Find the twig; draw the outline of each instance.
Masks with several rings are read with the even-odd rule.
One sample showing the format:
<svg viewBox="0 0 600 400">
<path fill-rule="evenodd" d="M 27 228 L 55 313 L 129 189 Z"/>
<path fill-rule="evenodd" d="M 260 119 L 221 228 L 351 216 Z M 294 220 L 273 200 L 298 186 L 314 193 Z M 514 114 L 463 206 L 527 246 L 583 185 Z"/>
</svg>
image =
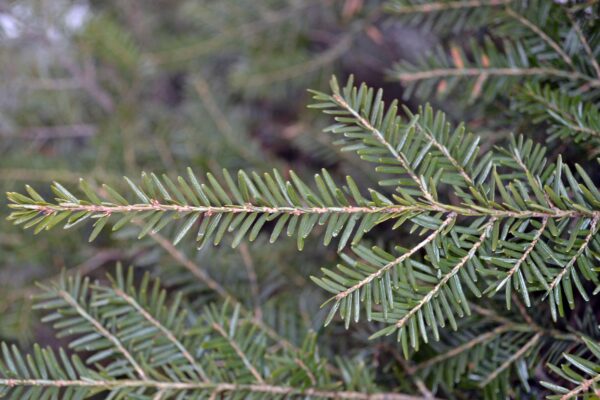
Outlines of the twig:
<svg viewBox="0 0 600 400">
<path fill-rule="evenodd" d="M 105 249 L 97 252 L 80 264 L 65 271 L 65 276 L 71 276 L 76 274 L 87 275 L 112 260 L 119 260 L 125 255 L 122 251 L 113 249 Z M 22 299 L 37 293 L 37 285 L 33 285 L 11 291 L 4 295 L 0 303 L 0 313 L 7 309 L 15 300 Z M 57 276 L 54 276 L 43 281 L 47 283 L 56 281 L 62 273 Z"/>
<path fill-rule="evenodd" d="M 538 332 L 521 348 L 504 362 L 485 379 L 478 385 L 482 388 L 488 384 L 494 379 L 503 371 L 520 358 L 532 347 L 538 342 L 542 335 L 542 333 Z"/>
<path fill-rule="evenodd" d="M 140 305 L 138 303 L 135 299 L 119 289 L 114 289 L 115 294 L 131 306 L 145 319 L 163 333 L 163 334 L 180 352 L 189 363 L 201 376 L 204 382 L 209 382 L 209 379 L 204 370 L 197 362 L 195 358 L 192 355 L 176 337 L 173 333 L 162 324 Z"/>
<path fill-rule="evenodd" d="M 167 239 L 160 234 L 151 232 L 150 237 L 160 245 L 172 258 L 183 266 L 199 280 L 212 290 L 224 298 L 232 298 L 237 302 L 233 296 L 225 290 L 226 289 L 213 279 L 199 266 L 194 263 L 180 251 Z"/>
<path fill-rule="evenodd" d="M 537 26 L 530 21 L 528 19 L 517 13 L 511 8 L 507 6 L 506 13 L 513 18 L 532 31 L 537 35 L 553 49 L 563 60 L 566 63 L 574 69 L 574 65 L 572 59 L 563 51 L 560 45 L 559 45 L 550 37 Z"/>
<path fill-rule="evenodd" d="M 511 4 L 512 0 L 461 0 L 457 1 L 444 1 L 430 2 L 423 4 L 389 6 L 389 10 L 390 10 L 397 14 L 429 13 L 438 12 L 442 12 L 448 10 L 474 8 L 478 8 L 488 6 L 490 7 Z"/>
<path fill-rule="evenodd" d="M 399 257 L 385 265 L 375 272 L 371 274 L 346 290 L 341 292 L 335 296 L 336 301 L 339 301 L 355 291 L 368 284 L 375 279 L 380 277 L 387 271 L 395 266 L 400 264 L 421 249 L 434 240 L 448 225 L 454 221 L 456 217 L 456 213 L 450 213 L 448 217 L 443 222 L 438 229 L 431 233 L 430 235 L 409 251 L 403 254 Z"/>
<path fill-rule="evenodd" d="M 254 377 L 259 384 L 264 384 L 265 382 L 262 376 L 256 369 L 252 364 L 248 358 L 245 353 L 238 345 L 234 340 L 232 340 L 222 326 L 214 322 L 211 326 L 216 331 L 226 340 L 238 356 L 242 361 L 244 365 Z"/>
<path fill-rule="evenodd" d="M 592 50 L 588 41 L 584 35 L 580 27 L 575 20 L 571 12 L 567 11 L 566 13 L 582 45 L 583 46 L 596 73 L 596 75 L 600 80 L 600 66 Z"/>
<path fill-rule="evenodd" d="M 229 118 L 226 117 L 216 102 L 213 94 L 207 81 L 201 77 L 197 77 L 193 80 L 192 84 L 199 97 L 218 130 L 231 147 L 236 150 L 237 153 L 245 159 L 254 163 L 259 163 L 263 161 L 261 158 L 256 155 L 256 152 L 251 151 L 247 143 L 241 143 L 229 121 Z"/>
<path fill-rule="evenodd" d="M 559 399 L 563 400 L 567 400 L 577 396 L 581 393 L 587 392 L 592 386 L 600 381 L 600 373 L 591 379 L 585 380 L 582 382 L 572 390 L 565 394 Z M 595 388 L 594 392 L 596 396 L 600 397 L 600 388 Z"/>
<path fill-rule="evenodd" d="M 444 353 L 429 359 L 416 365 L 414 368 L 414 372 L 428 368 L 434 365 L 451 358 L 471 349 L 479 344 L 485 343 L 506 332 L 510 331 L 515 325 L 511 323 L 501 325 L 490 331 L 475 337 L 467 342 Z"/>
<path fill-rule="evenodd" d="M 278 70 L 268 72 L 260 75 L 250 76 L 244 86 L 249 87 L 253 87 L 273 84 L 274 82 L 285 81 L 300 75 L 312 72 L 330 64 L 342 56 L 351 48 L 354 37 L 353 31 L 340 38 L 337 43 L 328 49 L 320 53 L 313 56 L 309 61 L 285 67 Z"/>
<path fill-rule="evenodd" d="M 600 215 L 596 215 L 592 220 L 589 232 L 586 236 L 581 245 L 575 254 L 563 268 L 559 274 L 555 277 L 549 286 L 548 293 L 551 293 L 556 286 L 560 283 L 565 274 L 569 272 L 577 260 L 583 253 L 587 248 L 592 239 L 596 233 L 597 226 Z"/>
<path fill-rule="evenodd" d="M 251 256 L 246 243 L 242 243 L 239 248 L 240 253 L 242 257 L 243 263 L 248 275 L 250 286 L 254 304 L 254 318 L 261 320 L 263 315 L 262 310 L 260 304 L 260 295 L 257 276 Z"/>
<path fill-rule="evenodd" d="M 405 372 L 413 381 L 413 382 L 425 400 L 432 400 L 434 397 L 423 381 L 417 374 L 416 376 L 417 369 L 401 356 L 396 348 L 388 345 L 388 349 L 396 360 L 401 366 Z"/>
<path fill-rule="evenodd" d="M 371 393 L 347 391 L 323 390 L 309 388 L 305 389 L 300 389 L 287 386 L 280 386 L 264 384 L 205 383 L 199 382 L 168 382 L 152 380 L 98 380 L 92 379 L 70 380 L 30 379 L 0 379 L 0 385 L 10 388 L 20 386 L 51 387 L 65 388 L 70 387 L 78 387 L 97 388 L 107 390 L 145 388 L 152 388 L 158 390 L 182 391 L 205 390 L 211 390 L 218 393 L 229 392 L 233 393 L 242 392 L 267 394 L 273 396 L 290 398 L 297 397 L 314 397 L 331 399 L 358 400 L 422 400 L 422 397 L 398 393 Z"/>
<path fill-rule="evenodd" d="M 459 260 L 459 262 L 453 267 L 451 271 L 444 275 L 437 285 L 428 292 L 415 306 L 411 308 L 409 312 L 396 322 L 396 328 L 402 328 L 410 319 L 414 315 L 438 293 L 440 289 L 446 285 L 450 279 L 458 273 L 461 269 L 475 254 L 479 248 L 484 242 L 489 232 L 489 230 L 495 221 L 493 218 L 482 227 L 482 232 L 477 242 L 473 245 L 465 256 Z"/>
<path fill-rule="evenodd" d="M 134 358 L 117 337 L 110 332 L 97 320 L 93 317 L 67 292 L 63 290 L 58 291 L 58 295 L 62 298 L 72 307 L 76 310 L 78 314 L 90 323 L 99 334 L 103 336 L 114 345 L 117 350 L 126 358 L 133 367 L 141 379 L 145 381 L 148 379 L 143 369 Z"/>
</svg>

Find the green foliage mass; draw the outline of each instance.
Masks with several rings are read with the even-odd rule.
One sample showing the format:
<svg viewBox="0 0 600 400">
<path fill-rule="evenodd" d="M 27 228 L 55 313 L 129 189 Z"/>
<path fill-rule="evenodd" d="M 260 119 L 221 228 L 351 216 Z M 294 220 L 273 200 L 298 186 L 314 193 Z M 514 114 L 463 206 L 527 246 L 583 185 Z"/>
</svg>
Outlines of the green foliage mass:
<svg viewBox="0 0 600 400">
<path fill-rule="evenodd" d="M 129 32 L 109 5 L 73 37 L 107 73 L 85 84 L 96 110 L 66 96 L 112 140 L 71 161 L 91 170 L 89 179 L 49 170 L 51 188 L 7 189 L 9 221 L 39 234 L 62 227 L 85 232 L 91 243 L 104 243 L 107 248 L 93 256 L 75 253 L 84 263 L 24 291 L 35 296 L 24 308 L 38 310 L 58 341 L 47 347 L 35 344 L 28 353 L 7 342 L 0 345 L 0 395 L 13 399 L 84 399 L 316 398 L 321 399 L 513 398 L 592 399 L 600 395 L 600 332 L 597 295 L 600 291 L 600 199 L 598 145 L 600 126 L 600 37 L 597 2 L 550 3 L 506 0 L 446 1 L 392 0 L 384 3 L 347 1 L 338 6 L 299 1 L 259 2 L 245 10 L 230 1 L 201 6 L 184 2 L 159 19 L 152 6 L 140 15 L 124 13 L 138 23 Z M 290 161 L 251 134 L 253 102 L 278 102 L 305 85 L 322 88 L 321 75 L 340 67 L 334 62 L 368 39 L 377 44 L 393 23 L 435 31 L 440 43 L 422 62 L 401 61 L 384 72 L 403 85 L 405 98 L 431 99 L 442 112 L 427 104 L 415 109 L 350 76 L 343 86 L 332 77 L 328 91 L 314 90 L 307 124 L 319 125 L 317 114 L 324 116 L 326 139 L 315 135 L 311 143 L 293 141 L 305 119 L 286 126 L 284 152 L 309 152 L 305 159 Z M 147 84 L 197 66 L 202 71 L 183 74 L 192 93 L 169 103 L 186 118 L 146 99 Z M 323 20 L 337 24 L 342 32 L 318 55 L 308 44 Z M 201 133 L 199 142 L 188 130 L 208 120 L 219 135 Z M 92 271 L 117 259 L 133 266 L 118 266 L 107 278 Z M 136 173 L 140 170 L 163 171 L 117 181 L 114 172 Z M 151 45 L 144 42 L 144 28 L 164 34 Z M 215 69 L 224 71 L 214 83 L 202 75 Z M 21 110 L 45 110 L 42 96 L 39 105 L 20 104 Z M 138 139 L 150 127 L 155 147 Z M 88 127 L 76 126 L 76 136 L 93 135 Z M 224 99 L 215 97 L 214 87 L 226 88 Z M 328 166 L 308 180 L 316 164 Z M 290 17 L 305 11 L 304 24 Z M 65 243 L 73 233 L 55 239 Z M 187 147 L 198 143 L 198 154 Z"/>
</svg>

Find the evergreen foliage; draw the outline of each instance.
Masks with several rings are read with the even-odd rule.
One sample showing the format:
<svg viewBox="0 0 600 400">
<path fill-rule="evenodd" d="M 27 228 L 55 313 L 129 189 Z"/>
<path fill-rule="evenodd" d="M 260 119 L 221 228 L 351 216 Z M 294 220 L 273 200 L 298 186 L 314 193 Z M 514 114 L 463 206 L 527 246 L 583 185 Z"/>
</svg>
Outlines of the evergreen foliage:
<svg viewBox="0 0 600 400">
<path fill-rule="evenodd" d="M 200 315 L 188 316 L 180 305 L 181 295 L 167 303 L 167 294 L 159 282 L 145 275 L 138 287 L 134 285 L 133 268 L 125 275 L 119 268 L 110 285 L 90 282 L 86 277 L 65 277 L 39 295 L 36 307 L 47 314 L 43 321 L 53 324 L 59 335 L 69 338 L 69 350 L 86 354 L 85 361 L 76 355 L 69 356 L 66 351 L 35 346 L 32 354 L 24 355 L 15 347 L 1 344 L 0 373 L 1 393 L 11 399 L 36 398 L 79 399 L 103 392 L 114 399 L 198 398 L 217 396 L 224 398 L 282 398 L 300 395 L 307 398 L 337 398 L 360 399 L 374 398 L 411 399 L 416 397 L 402 395 L 355 392 L 352 388 L 375 387 L 368 373 L 361 371 L 362 366 L 340 359 L 340 368 L 330 372 L 316 345 L 314 333 L 309 333 L 299 347 L 281 346 L 254 319 L 240 314 L 240 305 L 207 306 Z"/>
<path fill-rule="evenodd" d="M 356 259 L 345 254 L 337 272 L 324 268 L 322 277 L 312 279 L 335 297 L 326 324 L 339 312 L 347 328 L 352 320 L 359 322 L 362 307 L 368 318 L 387 325 L 371 337 L 396 334 L 406 356 L 410 355 L 409 346 L 418 350 L 421 341 L 439 340 L 439 330 L 448 324 L 457 331 L 457 319 L 472 314 L 467 296 L 479 297 L 504 291 L 507 308 L 511 306 L 513 290 L 529 308 L 533 298 L 549 301 L 553 320 L 565 315 L 565 304 L 573 310 L 576 296 L 589 299 L 584 281 L 599 285 L 594 253 L 599 252 L 600 192 L 586 172 L 576 164 L 574 171 L 559 158 L 555 164 L 547 161 L 544 148 L 520 137 L 513 140 L 510 146 L 479 155 L 478 138 L 465 132 L 463 127 L 452 128 L 442 113 L 434 113 L 429 106 L 405 120 L 398 115 L 396 103 L 385 109 L 381 90 L 376 93 L 365 85 L 354 87 L 352 78 L 342 89 L 334 78 L 331 83 L 332 94 L 315 92 L 315 107 L 335 116 L 336 124 L 326 129 L 342 137 L 337 143 L 377 165 L 376 170 L 393 177 L 380 181 L 380 185 L 395 187 L 391 199 L 370 188 L 371 199 L 366 201 L 350 177 L 344 191 L 334 183 L 326 171 L 315 177 L 315 191 L 291 173 L 292 182 L 286 181 L 277 173 L 261 175 L 239 172 L 237 184 L 225 170 L 222 185 L 210 174 L 202 185 L 190 171 L 188 181 L 180 177 L 176 186 L 169 178 L 143 174 L 141 186 L 126 178 L 136 202 L 132 203 L 107 185 L 103 188 L 109 200 L 104 202 L 84 180 L 80 186 L 87 199 L 81 200 L 58 183 L 52 186 L 57 202 L 49 203 L 28 186 L 28 195 L 9 193 L 14 211 L 9 218 L 39 231 L 52 228 L 65 219 L 67 229 L 88 218 L 95 219 L 90 239 L 94 239 L 115 213 L 120 215 L 112 230 L 117 230 L 136 218 L 143 223 L 139 237 L 159 231 L 175 218 L 183 220 L 173 242 L 178 243 L 193 226 L 198 226 L 196 236 L 200 246 L 213 237 L 217 245 L 226 231 L 236 232 L 231 245 L 237 246 L 246 235 L 253 241 L 267 222 L 274 222 L 270 241 L 274 241 L 286 227 L 287 235 L 297 234 L 299 248 L 317 223 L 325 228 L 325 244 L 341 232 L 340 252 L 358 223 L 352 242 Z M 379 247 L 367 248 L 359 239 L 376 224 L 390 219 L 394 221 L 394 229 L 406 223 L 423 239 L 412 248 L 397 247 L 392 255 Z M 459 202 L 452 202 L 439 196 L 441 185 L 448 185 Z M 523 353 L 539 340 L 540 334 L 520 344 Z M 425 254 L 420 260 L 414 254 Z"/>
<path fill-rule="evenodd" d="M 519 114 L 528 113 L 539 115 L 543 109 L 552 117 L 537 120 L 549 121 L 551 138 L 571 136 L 576 142 L 589 139 L 598 144 L 597 122 L 598 88 L 600 81 L 598 19 L 599 5 L 594 2 L 562 5 L 557 2 L 541 1 L 461 1 L 435 2 L 391 1 L 388 9 L 392 12 L 440 32 L 450 29 L 456 34 L 480 27 L 484 31 L 482 36 L 465 42 L 451 37 L 418 63 L 403 62 L 392 68 L 390 76 L 402 82 L 407 88 L 406 97 L 416 94 L 421 98 L 431 97 L 459 99 L 466 104 L 480 102 L 497 104 L 500 97 L 509 101 L 514 112 L 508 115 L 509 120 L 519 118 Z M 589 113 L 582 111 L 581 99 L 589 102 L 586 108 L 594 110 Z M 512 101 L 516 96 L 524 101 Z"/>
<path fill-rule="evenodd" d="M 303 1 L 275 0 L 240 8 L 234 0 L 205 5 L 190 4 L 168 11 L 189 23 L 180 30 L 144 15 L 164 36 L 150 46 L 130 31 L 107 9 L 89 21 L 77 39 L 92 52 L 107 82 L 86 82 L 104 132 L 130 128 L 139 134 L 109 141 L 98 155 L 108 164 L 117 149 L 116 171 L 150 170 L 152 146 L 137 142 L 142 125 L 166 134 L 175 125 L 180 130 L 158 150 L 163 164 L 138 179 L 114 179 L 114 172 L 97 168 L 84 180 L 70 173 L 47 188 L 7 191 L 10 222 L 37 233 L 76 228 L 98 247 L 112 238 L 132 248 L 108 251 L 25 291 L 59 343 L 47 347 L 35 344 L 29 353 L 9 341 L 0 343 L 0 399 L 163 399 L 240 398 L 391 399 L 517 398 L 592 399 L 600 396 L 600 326 L 597 312 L 600 289 L 600 220 L 599 151 L 600 48 L 596 0 L 568 3 L 517 0 L 429 1 L 346 2 L 339 8 Z M 365 36 L 378 43 L 383 19 L 434 31 L 444 42 L 421 62 L 400 61 L 387 72 L 405 86 L 405 96 L 433 100 L 442 112 L 426 103 L 415 111 L 351 76 L 342 86 L 333 75 L 327 92 L 312 90 L 311 115 L 321 114 L 330 124 L 323 130 L 351 168 L 338 165 L 338 155 L 317 141 L 295 142 L 328 166 L 307 180 L 312 166 L 265 151 L 249 131 L 245 115 L 221 111 L 236 99 L 279 101 L 302 85 L 320 86 L 320 77 Z M 150 102 L 135 104 L 135 94 L 144 99 L 144 81 L 158 70 L 179 71 L 189 64 L 201 68 L 187 77 L 191 94 L 178 105 L 196 124 L 208 121 L 217 132 L 190 142 L 190 126 Z M 311 47 L 290 48 L 285 42 L 304 43 L 322 20 L 333 21 L 339 11 L 343 32 L 316 55 Z M 116 266 L 114 274 L 85 276 L 103 264 L 122 259 L 136 267 Z M 222 66 L 228 64 L 224 80 L 209 83 L 203 72 Z M 585 155 L 562 151 L 569 139 L 585 150 Z M 186 148 L 189 143 L 207 144 L 196 157 Z M 0 312 L 13 307 L 11 293 L 0 301 Z M 211 172 L 175 174 L 185 165 Z M 215 87 L 231 89 L 233 96 L 215 97 Z M 521 132 L 491 139 L 487 131 Z M 151 123 L 133 116 L 141 110 L 151 113 Z M 542 126 L 546 147 L 532 133 Z M 456 104 L 474 111 L 461 114 L 457 124 Z M 216 148 L 227 153 L 222 159 L 209 156 Z M 221 52 L 238 60 L 215 61 Z M 306 22 L 292 17 L 305 12 Z"/>
<path fill-rule="evenodd" d="M 591 396 L 600 396 L 600 389 L 598 385 L 600 381 L 600 368 L 598 363 L 600 360 L 600 348 L 598 343 L 587 338 L 583 338 L 588 351 L 593 355 L 593 361 L 587 358 L 572 354 L 564 354 L 566 361 L 559 367 L 552 365 L 549 366 L 553 372 L 567 381 L 572 382 L 575 386 L 568 388 L 547 382 L 542 382 L 543 385 L 557 394 L 549 397 L 551 399 L 570 398 L 592 392 Z"/>
</svg>

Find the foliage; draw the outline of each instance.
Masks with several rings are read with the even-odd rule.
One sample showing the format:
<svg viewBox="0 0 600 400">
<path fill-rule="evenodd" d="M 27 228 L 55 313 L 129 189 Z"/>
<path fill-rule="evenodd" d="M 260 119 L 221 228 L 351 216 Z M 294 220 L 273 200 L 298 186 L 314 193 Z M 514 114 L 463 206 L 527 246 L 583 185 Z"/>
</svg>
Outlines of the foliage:
<svg viewBox="0 0 600 400">
<path fill-rule="evenodd" d="M 208 395 L 226 398 L 256 398 L 303 395 L 309 398 L 367 398 L 370 394 L 353 392 L 352 387 L 374 387 L 368 374 L 360 373 L 361 366 L 354 367 L 349 376 L 331 375 L 316 346 L 314 333 L 309 333 L 300 347 L 281 346 L 250 317 L 240 315 L 240 305 L 207 306 L 201 315 L 189 317 L 180 306 L 181 295 L 167 305 L 167 294 L 159 282 L 145 275 L 138 287 L 134 286 L 134 269 L 124 275 L 119 268 L 110 285 L 94 283 L 80 277 L 63 277 L 56 285 L 45 287 L 35 307 L 46 312 L 45 322 L 51 322 L 61 336 L 69 337 L 69 348 L 78 353 L 86 353 L 85 360 L 75 355 L 69 356 L 66 351 L 36 346 L 31 355 L 23 355 L 14 347 L 3 344 L 0 365 L 1 393 L 9 398 L 82 398 L 105 392 L 112 398 L 154 399 L 159 398 L 197 398 Z M 409 398 L 388 394 L 386 398 Z M 338 360 L 348 366 L 350 362 Z"/>
<path fill-rule="evenodd" d="M 550 365 L 552 371 L 566 380 L 577 385 L 571 389 L 547 382 L 541 384 L 558 394 L 548 397 L 550 398 L 560 398 L 577 396 L 581 394 L 585 395 L 588 391 L 593 396 L 600 396 L 600 390 L 597 385 L 600 380 L 600 367 L 598 363 L 600 359 L 600 348 L 596 342 L 587 338 L 583 338 L 589 352 L 593 354 L 595 362 L 577 355 L 571 354 L 565 354 L 564 357 L 567 361 L 559 367 Z"/>
<path fill-rule="evenodd" d="M 57 182 L 53 185 L 57 203 L 49 203 L 28 186 L 28 196 L 17 193 L 8 194 L 15 210 L 9 218 L 40 231 L 52 228 L 65 219 L 68 228 L 87 218 L 96 219 L 90 239 L 94 239 L 114 214 L 122 214 L 112 228 L 116 231 L 135 218 L 142 222 L 141 237 L 150 232 L 156 233 L 175 217 L 183 220 L 174 240 L 176 244 L 201 219 L 196 237 L 200 245 L 215 235 L 214 244 L 218 243 L 227 229 L 236 233 L 231 245 L 237 246 L 247 233 L 250 240 L 255 239 L 266 222 L 275 221 L 270 241 L 278 237 L 288 222 L 287 233 L 305 239 L 317 223 L 325 226 L 325 243 L 343 231 L 338 250 L 342 250 L 356 224 L 361 221 L 353 240 L 357 261 L 346 254 L 338 272 L 325 268 L 323 278 L 312 278 L 318 285 L 335 295 L 326 325 L 338 311 L 348 327 L 351 320 L 358 321 L 363 306 L 369 320 L 380 321 L 388 325 L 372 337 L 396 333 L 407 357 L 410 346 L 418 350 L 420 339 L 428 343 L 430 334 L 439 341 L 439 330 L 448 323 L 454 330 L 458 329 L 457 319 L 471 313 L 466 290 L 476 297 L 504 290 L 506 303 L 510 307 L 513 290 L 531 307 L 533 295 L 537 301 L 549 300 L 553 320 L 565 315 L 565 301 L 572 310 L 575 305 L 574 288 L 586 301 L 589 295 L 582 282 L 599 283 L 593 255 L 600 250 L 597 238 L 600 200 L 600 192 L 582 168 L 576 165 L 577 175 L 559 159 L 556 163 L 548 163 L 544 149 L 520 138 L 514 140 L 510 147 L 478 155 L 478 138 L 464 132 L 464 128 L 452 129 L 443 115 L 428 108 L 404 121 L 397 114 L 395 103 L 385 110 L 381 90 L 376 94 L 364 85 L 355 87 L 351 78 L 342 90 L 335 79 L 331 83 L 332 95 L 315 92 L 316 107 L 334 115 L 338 123 L 327 129 L 344 137 L 339 143 L 346 149 L 357 151 L 364 160 L 376 163 L 378 171 L 396 176 L 379 184 L 395 186 L 393 201 L 371 189 L 372 199 L 366 202 L 351 179 L 345 189 L 353 204 L 325 171 L 315 177 L 318 195 L 291 172 L 293 183 L 284 181 L 278 173 L 264 175 L 239 173 L 237 184 L 226 171 L 223 178 L 228 191 L 210 174 L 206 175 L 208 184 L 200 184 L 190 171 L 189 182 L 179 177 L 177 186 L 167 177 L 143 174 L 141 186 L 126 179 L 138 202 L 133 204 L 108 186 L 103 187 L 110 201 L 102 201 L 84 180 L 80 183 L 87 200 L 79 199 Z M 410 249 L 398 247 L 393 255 L 377 247 L 370 249 L 359 243 L 360 236 L 375 224 L 390 219 L 395 220 L 395 228 L 405 223 L 426 237 Z M 449 185 L 460 203 L 453 203 L 438 196 L 440 185 Z M 424 258 L 419 261 L 410 258 L 422 250 Z"/>
<path fill-rule="evenodd" d="M 140 11 L 99 4 L 82 31 L 63 31 L 76 52 L 51 53 L 52 74 L 68 71 L 83 91 L 58 95 L 67 106 L 49 105 L 42 94 L 15 100 L 7 126 L 36 123 L 29 115 L 47 117 L 51 127 L 32 131 L 44 139 L 28 150 L 34 165 L 46 167 L 45 151 L 76 155 L 60 162 L 83 173 L 50 170 L 41 180 L 55 180 L 49 188 L 7 186 L 11 221 L 35 233 L 76 227 L 92 243 L 79 247 L 73 233 L 36 236 L 36 265 L 63 251 L 54 268 L 81 263 L 51 279 L 34 267 L 22 270 L 42 280 L 37 289 L 18 276 L 7 280 L 8 296 L 0 300 L 2 336 L 27 330 L 31 305 L 18 300 L 35 293 L 34 307 L 55 330 L 49 347 L 35 344 L 29 353 L 9 343 L 0 346 L 0 396 L 11 398 L 348 398 L 363 399 L 470 398 L 595 398 L 598 394 L 600 329 L 597 313 L 600 288 L 600 189 L 598 182 L 599 91 L 597 1 L 569 3 L 507 0 L 453 1 L 322 2 L 277 0 L 242 6 L 233 1 L 202 4 L 185 1 L 156 13 L 158 3 Z M 380 66 L 404 85 L 405 97 L 431 98 L 444 113 L 427 104 L 415 110 L 392 99 L 396 83 L 383 92 L 351 78 L 342 86 L 332 77 L 329 92 L 311 90 L 314 110 L 321 111 L 328 123 L 323 136 L 303 134 L 316 125 L 317 112 L 299 112 L 300 87 L 322 87 L 322 77 L 347 62 L 357 69 L 379 49 L 394 47 L 394 23 L 433 31 L 441 45 L 423 61 Z M 30 249 L 19 232 L 0 243 L 13 264 L 27 258 Z M 25 160 L 19 142 L 5 159 L 12 177 Z M 115 261 L 136 265 L 123 271 L 120 262 L 107 280 L 93 271 Z M 49 341 L 41 329 L 30 338 L 23 334 L 20 343 Z M 141 179 L 115 179 L 115 173 L 131 176 L 142 169 Z M 31 54 L 25 51 L 14 63 L 31 64 Z M 53 135 L 64 132 L 74 135 L 64 142 Z M 570 139 L 585 153 L 569 150 Z M 178 86 L 173 94 L 152 95 Z M 306 179 L 317 166 L 326 168 Z"/>
<path fill-rule="evenodd" d="M 511 103 L 512 112 L 506 115 L 508 124 L 528 113 L 539 115 L 543 109 L 552 117 L 536 118 L 534 122 L 544 121 L 550 125 L 550 139 L 572 137 L 577 143 L 588 138 L 598 144 L 597 124 L 598 88 L 600 81 L 600 69 L 598 58 L 598 4 L 591 1 L 589 5 L 541 1 L 526 2 L 510 1 L 481 1 L 467 2 L 457 1 L 420 3 L 411 1 L 391 1 L 389 11 L 422 23 L 440 32 L 450 28 L 457 34 L 480 27 L 484 31 L 482 35 L 466 42 L 452 36 L 419 63 L 402 62 L 392 68 L 390 75 L 407 86 L 406 97 L 416 94 L 421 98 L 431 97 L 459 99 L 465 104 L 484 103 L 497 108 L 499 98 Z M 586 107 L 594 110 L 589 113 L 583 112 L 581 99 L 589 102 Z M 515 96 L 524 101 L 512 101 Z"/>
<path fill-rule="evenodd" d="M 141 169 L 175 173 L 192 164 L 196 170 L 236 170 L 243 167 L 294 169 L 304 177 L 316 143 L 311 115 L 300 115 L 306 86 L 318 85 L 322 72 L 339 71 L 341 53 L 306 71 L 291 53 L 300 53 L 305 60 L 336 44 L 337 37 L 312 36 L 315 24 L 324 23 L 339 31 L 344 23 L 340 5 L 313 1 L 279 0 L 241 6 L 235 1 L 202 4 L 186 0 L 167 5 L 161 2 L 132 7 L 115 2 L 74 2 L 59 0 L 43 4 L 28 0 L 19 0 L 0 7 L 2 21 L 0 52 L 0 73 L 4 82 L 0 105 L 0 123 L 2 139 L 0 147 L 0 184 L 3 192 L 19 190 L 25 180 L 44 196 L 52 195 L 34 183 L 57 180 L 66 185 L 78 182 L 82 175 L 93 186 L 102 181 L 121 191 L 127 188 L 120 176 L 138 174 Z M 35 316 L 21 310 L 35 288 L 33 282 L 53 278 L 65 267 L 77 267 L 91 274 L 121 259 L 125 263 L 157 251 L 147 244 L 130 246 L 104 235 L 91 245 L 82 245 L 76 236 L 56 230 L 53 235 L 38 235 L 32 249 L 30 233 L 12 229 L 3 217 L 0 223 L 0 291 L 8 296 L 0 296 L 2 338 L 26 342 L 33 338 L 24 331 L 36 331 Z M 264 57 L 276 60 L 280 68 L 296 67 L 296 74 L 269 84 L 250 87 L 239 83 L 244 67 L 261 76 L 268 66 L 257 62 Z M 335 152 L 319 146 L 336 178 L 345 175 L 352 164 L 341 165 Z M 294 132 L 303 125 L 302 144 L 283 139 L 282 132 Z M 286 55 L 277 54 L 271 46 L 262 46 L 268 41 L 287 50 Z M 4 25 L 13 23 L 14 29 L 5 34 Z M 285 159 L 282 154 L 297 154 L 297 159 Z M 357 171 L 356 180 L 364 180 L 364 175 Z M 9 213 L 4 201 L 1 213 Z"/>
</svg>

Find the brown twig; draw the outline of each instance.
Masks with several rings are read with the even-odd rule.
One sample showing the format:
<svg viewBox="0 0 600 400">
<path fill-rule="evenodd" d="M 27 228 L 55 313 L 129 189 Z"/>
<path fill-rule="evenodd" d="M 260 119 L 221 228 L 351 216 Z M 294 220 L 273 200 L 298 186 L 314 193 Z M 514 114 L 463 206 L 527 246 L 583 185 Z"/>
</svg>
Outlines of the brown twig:
<svg viewBox="0 0 600 400">
<path fill-rule="evenodd" d="M 254 318 L 262 321 L 262 311 L 260 303 L 260 294 L 257 275 L 254 266 L 254 264 L 249 251 L 246 243 L 242 243 L 239 248 L 240 253 L 242 257 L 243 263 L 247 273 L 249 280 L 251 292 L 253 298 L 254 306 Z"/>
</svg>

